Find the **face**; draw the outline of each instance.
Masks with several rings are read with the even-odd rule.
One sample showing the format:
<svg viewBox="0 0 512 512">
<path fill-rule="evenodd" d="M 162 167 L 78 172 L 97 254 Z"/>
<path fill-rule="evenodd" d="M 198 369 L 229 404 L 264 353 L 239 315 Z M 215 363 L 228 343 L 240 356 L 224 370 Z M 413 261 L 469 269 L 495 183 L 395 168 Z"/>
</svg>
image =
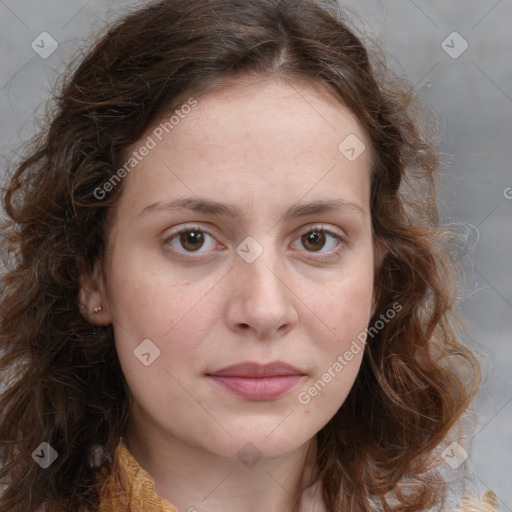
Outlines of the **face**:
<svg viewBox="0 0 512 512">
<path fill-rule="evenodd" d="M 167 132 L 156 125 L 129 150 L 127 158 L 136 150 L 141 158 L 126 177 L 112 227 L 104 271 L 95 288 L 84 280 L 82 293 L 90 311 L 101 302 L 104 311 L 88 317 L 97 323 L 113 323 L 116 349 L 132 396 L 131 420 L 147 431 L 218 455 L 233 457 L 249 442 L 265 456 L 277 456 L 295 450 L 309 440 L 330 420 L 344 401 L 358 373 L 363 352 L 357 338 L 367 326 L 372 312 L 374 256 L 370 211 L 370 164 L 367 138 L 351 111 L 311 86 L 262 80 L 240 81 L 197 98 L 182 109 Z"/>
</svg>

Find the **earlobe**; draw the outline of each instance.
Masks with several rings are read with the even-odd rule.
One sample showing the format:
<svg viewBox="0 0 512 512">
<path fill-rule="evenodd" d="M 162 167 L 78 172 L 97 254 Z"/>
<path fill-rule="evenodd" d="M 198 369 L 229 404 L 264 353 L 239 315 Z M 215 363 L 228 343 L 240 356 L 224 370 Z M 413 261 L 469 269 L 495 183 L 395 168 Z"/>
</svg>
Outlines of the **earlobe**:
<svg viewBox="0 0 512 512">
<path fill-rule="evenodd" d="M 79 309 L 82 317 L 91 323 L 98 325 L 107 325 L 111 322 L 106 295 L 103 290 L 104 290 L 103 282 L 98 263 L 96 263 L 93 271 L 87 270 L 81 270 L 79 278 L 80 283 L 79 300 Z"/>
</svg>

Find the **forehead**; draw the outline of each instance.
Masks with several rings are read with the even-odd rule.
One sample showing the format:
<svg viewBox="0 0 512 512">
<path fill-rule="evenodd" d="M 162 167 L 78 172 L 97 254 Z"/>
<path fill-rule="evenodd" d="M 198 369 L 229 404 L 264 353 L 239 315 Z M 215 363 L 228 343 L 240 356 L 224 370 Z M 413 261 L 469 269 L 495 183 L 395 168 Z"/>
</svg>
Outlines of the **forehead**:
<svg viewBox="0 0 512 512">
<path fill-rule="evenodd" d="M 244 78 L 233 80 L 204 94 L 198 98 L 196 108 L 180 122 L 182 129 L 173 131 L 175 136 L 168 139 L 186 145 L 191 130 L 197 131 L 205 141 L 219 140 L 226 144 L 235 140 L 224 138 L 228 135 L 234 136 L 237 143 L 247 140 L 257 143 L 257 136 L 263 132 L 289 142 L 302 138 L 318 143 L 320 138 L 329 130 L 341 133 L 357 133 L 364 138 L 363 130 L 354 114 L 322 84 L 288 79 L 262 78 Z M 292 144 L 280 150 L 293 149 Z M 170 117 L 164 114 L 163 121 Z"/>
<path fill-rule="evenodd" d="M 183 104 L 195 106 L 164 113 L 139 141 L 128 148 L 125 154 L 126 160 L 151 140 L 151 149 L 125 180 L 121 203 L 129 203 L 138 213 L 145 207 L 158 201 L 168 201 L 183 196 L 211 196 L 242 207 L 248 200 L 263 207 L 268 202 L 280 203 L 289 209 L 289 202 L 298 201 L 307 194 L 312 199 L 338 198 L 343 191 L 346 200 L 367 204 L 368 199 L 370 157 L 368 151 L 362 151 L 358 158 L 352 160 L 343 153 L 346 140 L 361 144 L 355 149 L 369 148 L 367 137 L 356 117 L 346 106 L 315 85 L 284 80 L 259 79 L 236 81 L 194 98 L 185 98 Z"/>
</svg>

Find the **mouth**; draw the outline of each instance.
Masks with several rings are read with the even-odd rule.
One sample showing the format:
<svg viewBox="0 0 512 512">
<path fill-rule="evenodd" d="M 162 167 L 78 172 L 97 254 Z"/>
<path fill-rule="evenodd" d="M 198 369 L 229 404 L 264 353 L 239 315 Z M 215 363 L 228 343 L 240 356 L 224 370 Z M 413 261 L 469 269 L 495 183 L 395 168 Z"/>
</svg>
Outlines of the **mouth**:
<svg viewBox="0 0 512 512">
<path fill-rule="evenodd" d="M 258 363 L 250 362 L 233 365 L 206 374 L 214 382 L 233 394 L 248 400 L 263 401 L 277 399 L 292 389 L 306 375 L 302 371 L 286 363 L 279 361 L 263 365 Z"/>
</svg>

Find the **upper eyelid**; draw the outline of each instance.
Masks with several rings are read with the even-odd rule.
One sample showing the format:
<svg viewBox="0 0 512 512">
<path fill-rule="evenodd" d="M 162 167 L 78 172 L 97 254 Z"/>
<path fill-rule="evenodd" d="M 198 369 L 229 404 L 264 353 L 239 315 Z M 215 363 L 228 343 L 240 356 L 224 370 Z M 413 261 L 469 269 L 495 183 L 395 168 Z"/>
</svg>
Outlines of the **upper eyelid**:
<svg viewBox="0 0 512 512">
<path fill-rule="evenodd" d="M 293 231 L 302 231 L 306 233 L 310 231 L 314 231 L 316 229 L 327 232 L 342 238 L 344 235 L 337 233 L 333 227 L 332 229 L 329 225 L 320 223 L 313 223 L 300 228 Z M 192 231 L 195 229 L 213 236 L 213 235 L 210 229 L 201 227 L 199 224 L 192 224 L 185 224 L 180 227 L 176 228 L 176 230 L 169 234 L 166 238 L 174 236 L 183 232 Z M 344 231 L 340 228 L 337 228 L 342 231 Z"/>
<path fill-rule="evenodd" d="M 345 234 L 341 234 L 339 233 L 334 229 L 327 225 L 317 223 L 317 224 L 308 225 L 300 230 L 304 233 L 311 232 L 309 231 L 313 231 L 316 229 L 320 231 L 323 231 L 338 237 L 338 238 L 343 239 L 345 238 Z M 342 231 L 341 228 L 337 228 Z"/>
</svg>

